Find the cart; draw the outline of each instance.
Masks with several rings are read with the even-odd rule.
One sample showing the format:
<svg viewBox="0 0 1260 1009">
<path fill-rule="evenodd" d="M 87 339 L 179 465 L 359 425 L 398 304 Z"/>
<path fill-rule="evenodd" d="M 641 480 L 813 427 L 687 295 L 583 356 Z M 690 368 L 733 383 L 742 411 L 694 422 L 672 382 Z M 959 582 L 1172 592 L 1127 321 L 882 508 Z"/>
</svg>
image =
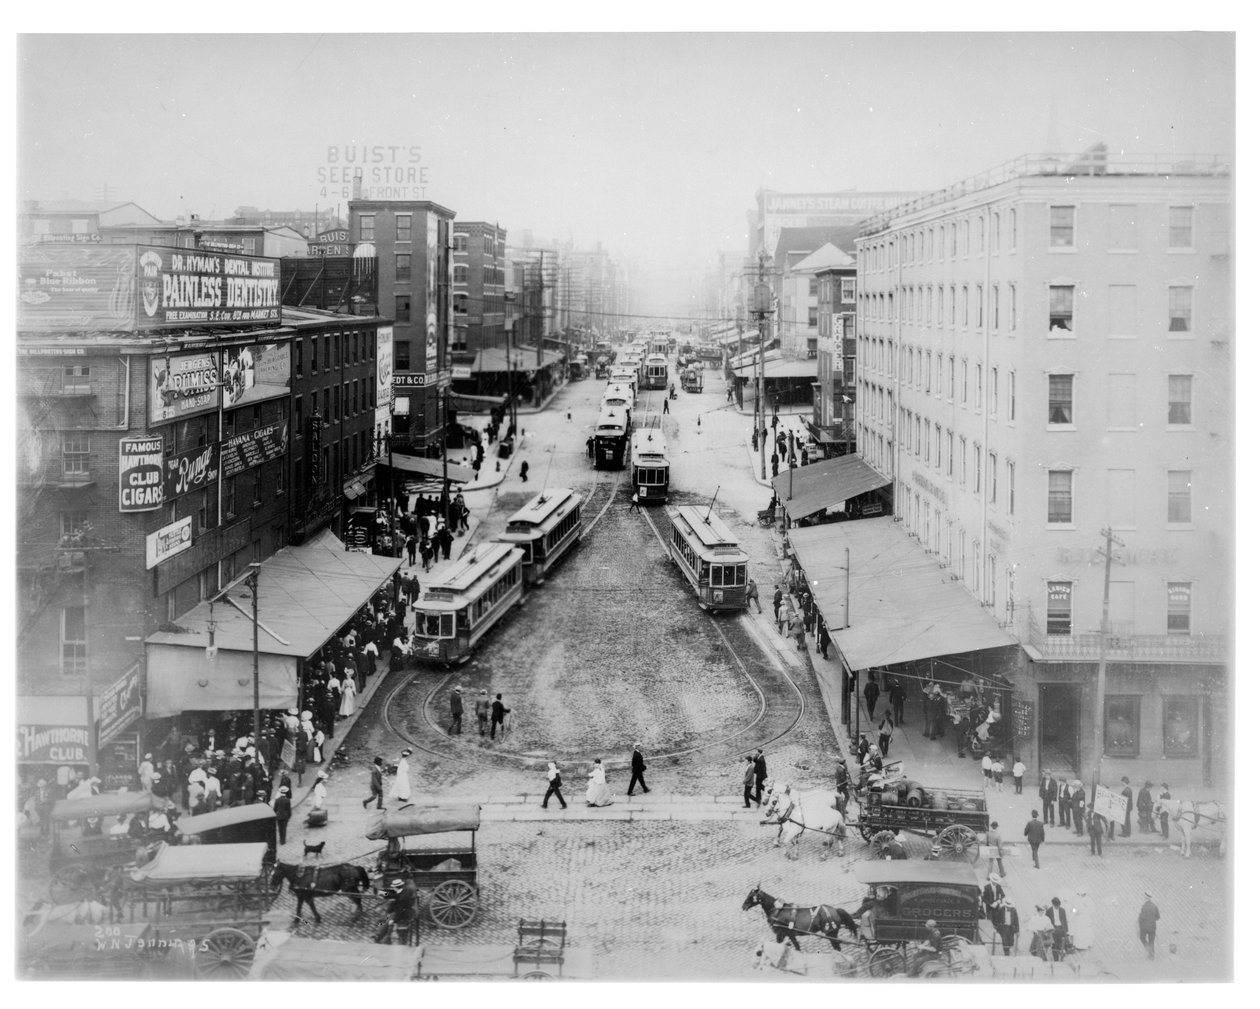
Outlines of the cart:
<svg viewBox="0 0 1260 1009">
<path fill-rule="evenodd" d="M 383 812 L 374 816 L 366 836 L 370 840 L 387 840 L 387 846 L 378 856 L 377 870 L 383 874 L 385 883 L 396 877 L 410 878 L 416 887 L 418 899 L 427 892 L 429 918 L 441 929 L 461 929 L 473 921 L 478 910 L 479 894 L 475 842 L 480 823 L 480 805 L 454 807 L 434 807 Z M 407 847 L 406 839 L 465 830 L 469 832 L 469 845 L 465 848 Z"/>
<path fill-rule="evenodd" d="M 276 818 L 273 808 L 263 801 L 245 805 L 221 808 L 213 812 L 182 818 L 176 822 L 175 832 L 178 843 L 186 845 L 263 842 L 267 845 L 266 866 L 274 864 L 276 853 Z"/>
<path fill-rule="evenodd" d="M 167 836 L 164 832 L 152 833 L 146 829 L 140 836 L 103 834 L 83 836 L 81 827 L 70 827 L 73 822 L 98 818 L 105 829 L 108 822 L 120 816 L 147 816 L 150 811 L 173 809 L 170 800 L 145 792 L 109 793 L 72 800 L 61 800 L 54 805 L 52 812 L 53 839 L 50 860 L 50 896 L 54 904 L 72 903 L 86 899 L 103 883 L 109 871 L 136 861 L 138 849 Z"/>
<path fill-rule="evenodd" d="M 703 373 L 700 368 L 689 366 L 684 372 L 682 378 L 682 387 L 685 392 L 697 393 L 703 391 Z"/>
<path fill-rule="evenodd" d="M 256 942 L 266 924 L 265 916 L 271 899 L 264 862 L 267 850 L 265 842 L 180 846 L 162 844 L 150 861 L 124 870 L 122 896 L 128 923 L 146 922 L 154 928 L 159 949 L 166 949 L 168 961 L 178 954 L 186 958 L 189 971 L 199 979 L 241 978 L 247 975 L 254 956 Z"/>
<path fill-rule="evenodd" d="M 415 946 L 382 945 L 365 942 L 346 942 L 300 938 L 288 932 L 265 930 L 260 938 L 249 974 L 250 980 L 335 981 L 408 981 L 419 979 L 422 950 Z"/>
<path fill-rule="evenodd" d="M 911 781 L 899 781 L 882 790 L 872 788 L 859 796 L 859 831 L 868 843 L 876 833 L 884 830 L 905 831 L 932 839 L 934 851 L 938 848 L 941 857 L 977 862 L 980 851 L 978 833 L 987 832 L 989 824 L 986 800 L 983 792 L 954 789 L 932 789 Z"/>
<path fill-rule="evenodd" d="M 936 862 L 880 861 L 858 864 L 854 877 L 869 888 L 858 915 L 860 935 L 866 951 L 866 969 L 874 978 L 913 973 L 921 978 L 976 972 L 985 958 L 983 947 L 972 949 L 979 939 L 980 886 L 974 869 L 966 865 Z M 944 939 L 939 955 L 922 959 L 916 955 L 916 945 L 926 937 L 928 920 L 934 920 Z"/>
</svg>

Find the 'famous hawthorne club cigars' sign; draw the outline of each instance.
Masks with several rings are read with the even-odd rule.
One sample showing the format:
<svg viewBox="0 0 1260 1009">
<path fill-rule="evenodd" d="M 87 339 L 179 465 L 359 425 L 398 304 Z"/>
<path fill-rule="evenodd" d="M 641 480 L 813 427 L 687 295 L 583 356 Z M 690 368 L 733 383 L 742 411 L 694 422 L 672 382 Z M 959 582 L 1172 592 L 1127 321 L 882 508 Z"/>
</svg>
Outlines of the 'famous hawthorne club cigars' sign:
<svg viewBox="0 0 1260 1009">
<path fill-rule="evenodd" d="M 19 249 L 18 330 L 31 332 L 66 330 L 122 331 L 280 322 L 280 273 L 278 260 L 199 249 L 193 250 L 145 246 L 36 245 Z"/>
</svg>

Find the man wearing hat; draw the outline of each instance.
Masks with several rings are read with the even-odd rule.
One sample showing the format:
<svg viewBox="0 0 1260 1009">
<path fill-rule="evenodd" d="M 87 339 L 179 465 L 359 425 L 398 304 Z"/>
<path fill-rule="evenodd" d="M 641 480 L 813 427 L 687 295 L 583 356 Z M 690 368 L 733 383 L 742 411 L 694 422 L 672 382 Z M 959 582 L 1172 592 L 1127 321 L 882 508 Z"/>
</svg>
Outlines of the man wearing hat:
<svg viewBox="0 0 1260 1009">
<path fill-rule="evenodd" d="M 416 889 L 411 879 L 397 876 L 391 879 L 384 891 L 386 916 L 382 922 L 375 937 L 377 943 L 383 942 L 390 935 L 391 929 L 395 931 L 400 944 L 405 944 L 415 915 Z"/>
<path fill-rule="evenodd" d="M 272 802 L 272 806 L 275 816 L 279 843 L 283 845 L 286 841 L 288 824 L 292 815 L 292 806 L 288 787 L 281 786 L 275 798 Z"/>
<path fill-rule="evenodd" d="M 1158 811 L 1162 835 L 1164 839 L 1169 839 L 1169 826 L 1171 799 L 1171 795 L 1167 783 L 1161 783 L 1160 788 Z"/>
<path fill-rule="evenodd" d="M 986 918 L 996 927 L 997 923 L 997 910 L 1000 903 L 1005 897 L 1005 893 L 1000 881 L 1000 877 L 995 873 L 990 873 L 981 895 L 982 907 Z"/>
<path fill-rule="evenodd" d="M 1003 896 L 995 910 L 994 925 L 1001 939 L 1004 955 L 1011 956 L 1012 948 L 1017 946 L 1017 939 L 1020 928 L 1018 912 L 1009 898 Z"/>
<path fill-rule="evenodd" d="M 453 688 L 450 698 L 450 702 L 452 721 L 450 732 L 451 735 L 462 734 L 462 721 L 463 711 L 462 688 L 457 685 Z"/>
<path fill-rule="evenodd" d="M 926 936 L 916 947 L 915 955 L 908 968 L 908 976 L 917 977 L 920 969 L 928 961 L 940 956 L 943 940 L 935 919 L 929 919 L 925 922 Z"/>
<path fill-rule="evenodd" d="M 375 800 L 377 809 L 383 809 L 383 759 L 378 755 L 374 760 L 370 770 L 370 794 L 368 798 L 361 803 L 365 809 Z"/>
<path fill-rule="evenodd" d="M 487 689 L 482 688 L 479 692 L 475 705 L 475 715 L 478 723 L 480 736 L 486 736 L 487 723 L 490 717 L 490 701 Z"/>
<path fill-rule="evenodd" d="M 1129 785 L 1129 778 L 1121 778 L 1120 781 L 1124 784 L 1124 788 L 1120 789 L 1120 794 L 1124 796 L 1124 822 L 1120 828 L 1120 837 L 1127 837 L 1133 833 L 1133 790 Z M 1107 826 L 1107 840 L 1113 842 L 1116 838 L 1116 820 L 1111 820 Z"/>
<path fill-rule="evenodd" d="M 1145 901 L 1139 912 L 1138 920 L 1140 941 L 1147 951 L 1149 960 L 1155 958 L 1155 944 L 1157 923 L 1160 917 L 1159 908 L 1154 904 L 1151 892 L 1144 892 Z"/>
<path fill-rule="evenodd" d="M 1044 911 L 1052 926 L 1054 961 L 1061 961 L 1066 951 L 1066 942 L 1068 934 L 1067 913 L 1057 896 L 1051 899 L 1051 906 Z"/>
<path fill-rule="evenodd" d="M 646 767 L 645 761 L 639 749 L 639 744 L 635 742 L 631 760 L 632 776 L 627 794 L 628 796 L 632 795 L 636 783 L 642 788 L 644 795 L 651 791 L 646 785 L 643 775 Z"/>
<path fill-rule="evenodd" d="M 1033 863 L 1035 868 L 1039 869 L 1039 848 L 1045 840 L 1045 832 L 1044 825 L 1038 819 L 1038 814 L 1036 810 L 1031 810 L 1030 819 L 1024 828 L 1024 834 L 1029 844 Z"/>
<path fill-rule="evenodd" d="M 1149 833 L 1154 831 L 1154 825 L 1152 812 L 1154 804 L 1151 792 L 1154 784 L 1148 779 L 1138 794 L 1136 804 L 1139 820 L 1139 829 L 1141 833 Z"/>
</svg>

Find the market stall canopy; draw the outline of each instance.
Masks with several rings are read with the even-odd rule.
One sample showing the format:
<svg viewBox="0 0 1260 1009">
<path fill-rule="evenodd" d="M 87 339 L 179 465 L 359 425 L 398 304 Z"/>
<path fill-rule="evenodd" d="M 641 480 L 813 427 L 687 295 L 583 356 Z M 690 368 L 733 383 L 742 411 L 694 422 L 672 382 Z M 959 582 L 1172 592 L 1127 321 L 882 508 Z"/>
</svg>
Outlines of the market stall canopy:
<svg viewBox="0 0 1260 1009">
<path fill-rule="evenodd" d="M 176 834 L 187 836 L 199 834 L 203 832 L 261 820 L 275 820 L 275 811 L 268 803 L 258 802 L 234 807 L 224 807 L 209 813 L 181 817 L 176 824 Z"/>
<path fill-rule="evenodd" d="M 766 380 L 798 378 L 813 378 L 817 376 L 819 360 L 807 358 L 784 358 L 778 350 L 766 352 L 764 373 Z M 741 359 L 742 363 L 732 368 L 737 377 L 752 379 L 757 375 L 757 356 L 746 353 Z"/>
<path fill-rule="evenodd" d="M 401 472 L 418 474 L 427 477 L 435 477 L 441 479 L 443 475 L 443 462 L 439 459 L 390 452 L 390 467 Z M 445 469 L 446 478 L 454 483 L 471 483 L 476 477 L 476 472 L 470 468 L 447 462 Z"/>
<path fill-rule="evenodd" d="M 771 482 L 790 519 L 794 521 L 832 507 L 861 494 L 888 485 L 891 481 L 870 467 L 857 455 L 850 454 L 824 460 L 786 472 L 782 471 Z"/>
<path fill-rule="evenodd" d="M 155 810 L 165 810 L 173 808 L 174 804 L 168 799 L 144 791 L 138 792 L 113 792 L 71 800 L 60 800 L 53 805 L 52 818 L 61 821 L 70 821 L 95 817 L 106 817 L 128 815 Z"/>
<path fill-rule="evenodd" d="M 306 981 L 330 980 L 345 981 L 407 981 L 415 978 L 424 948 L 419 946 L 395 946 L 364 942 L 348 942 L 302 938 L 289 933 L 269 930 L 263 933 L 249 975 L 251 979 Z"/>
<path fill-rule="evenodd" d="M 426 834 L 480 829 L 480 805 L 463 806 L 426 807 L 376 813 L 369 822 L 366 837 L 371 840 L 380 840 Z"/>
<path fill-rule="evenodd" d="M 199 879 L 240 879 L 251 880 L 258 877 L 263 870 L 263 861 L 269 847 L 263 841 L 254 843 L 178 846 L 163 844 L 152 860 L 142 866 L 129 870 L 130 877 L 137 882 L 158 882 Z"/>
<path fill-rule="evenodd" d="M 538 347 L 517 345 L 512 348 L 512 358 L 509 364 L 507 348 L 498 347 L 486 347 L 479 350 L 475 360 L 471 367 L 471 374 L 486 373 L 504 373 L 514 370 L 518 372 L 528 373 L 564 361 L 564 354 L 558 351 L 543 349 L 540 365 Z"/>
<path fill-rule="evenodd" d="M 926 658 L 1015 645 L 1015 641 L 962 585 L 889 516 L 788 530 L 790 544 L 801 564 L 830 635 L 851 671 L 880 668 Z M 845 550 L 849 550 L 846 593 Z M 844 629 L 846 603 L 849 609 L 848 627 Z"/>
<path fill-rule="evenodd" d="M 401 564 L 401 559 L 346 551 L 340 540 L 326 531 L 303 545 L 283 548 L 260 564 L 258 601 L 259 703 L 262 709 L 288 708 L 297 704 L 297 662 L 312 655 L 343 627 L 392 576 Z M 215 656 L 206 656 L 212 603 L 204 601 L 174 622 L 172 629 L 155 632 L 146 639 L 148 697 L 146 717 L 171 716 L 189 710 L 241 710 L 253 707 L 253 621 L 248 589 L 243 581 L 213 607 Z"/>
</svg>

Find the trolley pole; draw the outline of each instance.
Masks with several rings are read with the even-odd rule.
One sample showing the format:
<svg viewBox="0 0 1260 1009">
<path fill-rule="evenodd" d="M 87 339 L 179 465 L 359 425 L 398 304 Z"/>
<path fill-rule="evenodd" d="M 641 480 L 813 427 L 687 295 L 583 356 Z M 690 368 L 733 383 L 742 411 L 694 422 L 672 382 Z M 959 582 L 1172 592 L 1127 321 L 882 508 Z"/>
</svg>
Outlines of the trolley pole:
<svg viewBox="0 0 1260 1009">
<path fill-rule="evenodd" d="M 1123 547 L 1123 543 L 1115 536 L 1111 528 L 1107 526 L 1101 533 L 1105 540 L 1104 584 L 1100 633 L 1099 659 L 1094 724 L 1094 765 L 1093 786 L 1094 796 L 1103 779 L 1105 696 L 1109 623 L 1109 594 L 1112 562 L 1121 563 L 1118 559 L 1114 559 L 1112 553 L 1113 546 Z"/>
</svg>

